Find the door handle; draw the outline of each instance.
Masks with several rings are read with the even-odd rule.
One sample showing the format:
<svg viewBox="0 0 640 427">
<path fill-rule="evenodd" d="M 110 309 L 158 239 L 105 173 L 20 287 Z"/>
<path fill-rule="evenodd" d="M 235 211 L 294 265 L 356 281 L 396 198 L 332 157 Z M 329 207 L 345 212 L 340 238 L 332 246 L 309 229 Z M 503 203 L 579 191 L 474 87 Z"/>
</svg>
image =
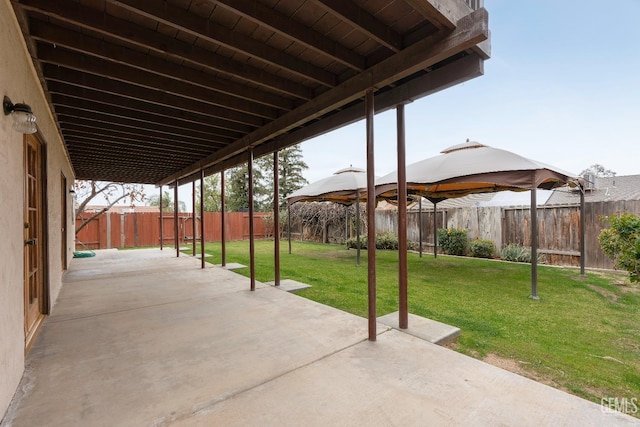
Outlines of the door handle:
<svg viewBox="0 0 640 427">
<path fill-rule="evenodd" d="M 36 245 L 37 243 L 37 238 L 32 238 L 34 239 L 29 239 L 24 241 L 25 246 L 28 245 Z"/>
</svg>

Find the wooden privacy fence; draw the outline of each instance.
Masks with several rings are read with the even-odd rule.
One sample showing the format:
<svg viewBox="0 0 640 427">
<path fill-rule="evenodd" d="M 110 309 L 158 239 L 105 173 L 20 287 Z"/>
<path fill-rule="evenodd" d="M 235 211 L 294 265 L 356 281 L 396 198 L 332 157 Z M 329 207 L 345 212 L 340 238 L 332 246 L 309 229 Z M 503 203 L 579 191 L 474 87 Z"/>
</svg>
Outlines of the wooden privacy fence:
<svg viewBox="0 0 640 427">
<path fill-rule="evenodd" d="M 464 207 L 437 211 L 437 228 L 455 228 L 467 230 L 468 240 L 485 239 L 493 241 L 498 251 L 507 244 L 531 245 L 531 213 L 529 207 Z M 545 263 L 555 265 L 571 265 L 578 266 L 580 262 L 580 205 L 556 205 L 554 206 L 538 206 L 537 212 L 539 253 Z M 598 239 L 599 231 L 609 226 L 603 223 L 602 218 L 621 212 L 640 214 L 640 200 L 628 201 L 589 202 L 585 204 L 585 266 L 591 268 L 614 268 L 613 262 L 601 251 Z M 389 231 L 397 234 L 397 212 L 393 210 L 376 211 L 376 232 L 381 233 Z M 433 210 L 423 212 L 421 224 L 423 246 L 428 248 L 433 246 Z M 419 231 L 418 211 L 410 211 L 407 216 L 408 240 L 417 242 Z"/>
<path fill-rule="evenodd" d="M 122 213 L 113 212 L 101 214 L 78 233 L 76 237 L 76 247 L 79 251 L 85 248 L 96 249 L 123 248 L 154 246 L 160 245 L 160 215 L 156 212 L 132 212 Z M 249 212 L 232 212 L 226 214 L 225 221 L 226 237 L 227 241 L 248 239 L 249 235 Z M 204 237 L 205 242 L 221 241 L 221 222 L 222 216 L 220 212 L 204 212 Z M 178 236 L 180 245 L 193 240 L 193 216 L 189 213 L 178 213 Z M 269 213 L 254 213 L 254 230 L 256 238 L 263 238 L 268 236 L 271 228 L 268 223 Z M 174 245 L 174 213 L 163 213 L 163 243 L 167 245 Z M 200 218 L 198 215 L 196 227 L 196 238 L 200 240 Z M 76 227 L 81 223 L 81 219 L 76 219 Z M 84 217 L 92 215 L 85 212 Z"/>
</svg>

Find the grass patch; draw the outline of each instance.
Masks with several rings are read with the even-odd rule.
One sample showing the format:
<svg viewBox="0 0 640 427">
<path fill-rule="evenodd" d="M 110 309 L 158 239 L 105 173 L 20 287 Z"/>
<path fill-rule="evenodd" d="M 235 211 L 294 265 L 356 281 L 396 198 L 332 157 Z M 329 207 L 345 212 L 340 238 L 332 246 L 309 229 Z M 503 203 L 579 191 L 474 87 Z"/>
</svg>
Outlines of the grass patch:
<svg viewBox="0 0 640 427">
<path fill-rule="evenodd" d="M 504 361 L 503 365 L 517 364 L 519 373 L 598 403 L 602 397 L 640 398 L 640 286 L 630 284 L 623 274 L 605 273 L 588 273 L 584 278 L 574 269 L 539 266 L 538 275 L 539 301 L 530 300 L 530 266 L 526 265 L 472 258 L 418 256 L 410 252 L 408 259 L 409 309 L 411 313 L 459 327 L 463 332 L 452 349 L 482 359 Z M 281 277 L 308 283 L 313 287 L 297 292 L 300 296 L 365 317 L 367 313 L 367 252 L 362 250 L 361 266 L 355 266 L 356 252 L 342 246 L 294 242 L 292 254 L 288 254 L 288 246 L 284 241 L 281 246 Z M 376 256 L 377 282 L 377 316 L 398 310 L 398 284 L 397 251 L 378 251 Z M 274 280 L 273 241 L 256 241 L 256 280 L 265 282 Z M 249 265 L 248 242 L 231 242 L 226 245 L 228 261 Z M 207 244 L 208 262 L 220 264 L 220 244 Z M 235 272 L 248 276 L 250 270 L 246 268 Z"/>
</svg>

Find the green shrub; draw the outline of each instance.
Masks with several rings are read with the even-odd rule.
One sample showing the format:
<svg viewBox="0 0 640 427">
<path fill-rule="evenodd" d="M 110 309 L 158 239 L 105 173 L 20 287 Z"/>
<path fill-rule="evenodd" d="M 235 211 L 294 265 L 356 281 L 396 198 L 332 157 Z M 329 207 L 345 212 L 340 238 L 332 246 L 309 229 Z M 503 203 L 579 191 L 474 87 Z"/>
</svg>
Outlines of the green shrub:
<svg viewBox="0 0 640 427">
<path fill-rule="evenodd" d="M 614 216 L 604 217 L 603 221 L 610 223 L 611 227 L 601 231 L 598 237 L 603 252 L 615 262 L 616 267 L 628 271 L 632 282 L 640 282 L 640 215 L 624 213 L 619 213 Z"/>
<path fill-rule="evenodd" d="M 494 242 L 490 240 L 481 239 L 477 239 L 470 242 L 469 248 L 469 252 L 471 256 L 475 257 L 484 258 L 493 258 L 495 253 L 495 246 Z"/>
<path fill-rule="evenodd" d="M 446 229 L 438 229 L 437 235 L 439 247 L 446 253 L 452 255 L 464 255 L 467 247 L 467 230 L 448 228 Z"/>
<path fill-rule="evenodd" d="M 376 236 L 376 248 L 386 250 L 398 250 L 398 239 L 395 233 L 387 232 Z"/>
<path fill-rule="evenodd" d="M 398 250 L 398 240 L 396 235 L 390 232 L 386 232 L 388 233 L 383 233 L 376 236 L 376 248 L 383 250 Z M 347 248 L 352 249 L 357 249 L 356 242 L 357 244 L 357 238 L 348 238 L 347 241 Z M 365 235 L 360 237 L 360 249 L 367 249 L 367 236 Z"/>
<path fill-rule="evenodd" d="M 520 262 L 531 263 L 531 252 L 530 248 L 527 248 L 517 244 L 508 244 L 507 246 L 503 247 L 500 253 L 500 258 L 507 261 L 516 262 Z"/>
<path fill-rule="evenodd" d="M 355 238 L 351 238 L 347 239 L 346 243 L 348 249 L 357 249 L 357 239 L 354 237 Z M 366 249 L 367 247 L 367 239 L 366 235 L 364 236 L 360 236 L 360 248 L 362 249 Z"/>
</svg>

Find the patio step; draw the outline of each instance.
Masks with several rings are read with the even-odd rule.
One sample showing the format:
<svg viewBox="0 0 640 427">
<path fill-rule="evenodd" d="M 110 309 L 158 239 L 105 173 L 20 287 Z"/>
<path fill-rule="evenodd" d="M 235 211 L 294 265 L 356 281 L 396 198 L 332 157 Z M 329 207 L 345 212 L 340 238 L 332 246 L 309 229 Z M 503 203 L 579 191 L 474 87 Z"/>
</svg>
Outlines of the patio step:
<svg viewBox="0 0 640 427">
<path fill-rule="evenodd" d="M 408 329 L 399 329 L 399 312 L 397 311 L 383 316 L 378 317 L 377 321 L 392 328 L 397 330 L 438 345 L 444 345 L 449 343 L 455 341 L 461 332 L 459 328 L 413 314 L 408 313 Z"/>
</svg>

